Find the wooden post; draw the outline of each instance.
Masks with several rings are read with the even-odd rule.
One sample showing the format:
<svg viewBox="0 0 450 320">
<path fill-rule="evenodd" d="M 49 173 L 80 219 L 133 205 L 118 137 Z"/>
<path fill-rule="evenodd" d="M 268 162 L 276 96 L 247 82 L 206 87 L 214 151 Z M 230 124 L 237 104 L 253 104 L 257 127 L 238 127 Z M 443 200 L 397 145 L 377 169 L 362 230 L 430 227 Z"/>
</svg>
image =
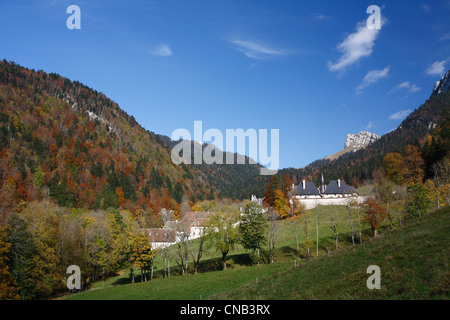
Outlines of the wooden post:
<svg viewBox="0 0 450 320">
<path fill-rule="evenodd" d="M 361 245 L 362 243 L 362 238 L 361 223 L 360 221 L 359 208 L 360 210 L 359 205 L 357 210 L 358 216 L 359 228 L 360 240 Z"/>
<path fill-rule="evenodd" d="M 355 244 L 354 239 L 353 226 L 351 216 L 351 208 L 352 207 L 348 206 L 349 214 L 350 223 L 351 229 L 352 243 L 353 247 Z"/>
<path fill-rule="evenodd" d="M 316 238 L 316 255 L 318 258 L 319 254 L 319 239 L 318 222 L 318 211 L 316 206 L 316 209 Z"/>
</svg>

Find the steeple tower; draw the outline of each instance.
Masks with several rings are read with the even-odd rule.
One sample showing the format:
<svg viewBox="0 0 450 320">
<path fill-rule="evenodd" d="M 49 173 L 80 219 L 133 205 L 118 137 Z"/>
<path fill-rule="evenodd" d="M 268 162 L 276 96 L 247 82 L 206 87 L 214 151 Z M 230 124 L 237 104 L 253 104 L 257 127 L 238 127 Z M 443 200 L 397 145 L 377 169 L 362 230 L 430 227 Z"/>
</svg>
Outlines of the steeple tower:
<svg viewBox="0 0 450 320">
<path fill-rule="evenodd" d="M 324 181 L 323 172 L 321 175 L 321 192 L 322 194 L 325 190 L 325 185 Z"/>
</svg>

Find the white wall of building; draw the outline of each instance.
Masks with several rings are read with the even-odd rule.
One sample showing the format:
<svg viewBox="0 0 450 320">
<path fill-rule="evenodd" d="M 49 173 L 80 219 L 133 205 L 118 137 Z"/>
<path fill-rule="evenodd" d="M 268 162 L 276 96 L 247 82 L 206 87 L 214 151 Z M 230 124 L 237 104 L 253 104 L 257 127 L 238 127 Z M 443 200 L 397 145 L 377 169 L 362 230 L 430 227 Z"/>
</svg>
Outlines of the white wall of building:
<svg viewBox="0 0 450 320">
<path fill-rule="evenodd" d="M 355 196 L 357 197 L 353 197 L 329 198 L 319 198 L 321 199 L 310 198 L 306 199 L 302 198 L 297 198 L 299 202 L 303 204 L 304 205 L 306 210 L 308 210 L 313 209 L 319 205 L 325 205 L 323 206 L 332 205 L 346 205 L 344 206 L 350 205 L 350 201 L 354 200 L 357 204 L 360 204 L 366 201 L 369 197 L 365 196 Z"/>
<path fill-rule="evenodd" d="M 172 245 L 176 243 L 177 242 L 151 242 L 152 249 L 163 249 Z"/>
</svg>

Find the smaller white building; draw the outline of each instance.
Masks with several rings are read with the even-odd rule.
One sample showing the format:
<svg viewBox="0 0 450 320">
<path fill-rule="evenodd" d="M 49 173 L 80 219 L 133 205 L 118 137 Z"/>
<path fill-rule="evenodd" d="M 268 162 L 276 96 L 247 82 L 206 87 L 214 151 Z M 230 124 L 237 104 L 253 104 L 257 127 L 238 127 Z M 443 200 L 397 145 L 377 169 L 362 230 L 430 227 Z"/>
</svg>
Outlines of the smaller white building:
<svg viewBox="0 0 450 320">
<path fill-rule="evenodd" d="M 175 230 L 170 229 L 158 228 L 152 228 L 150 229 L 145 229 L 145 231 L 152 246 L 152 249 L 163 249 L 176 243 L 177 239 Z"/>
<path fill-rule="evenodd" d="M 161 228 L 146 229 L 147 236 L 152 245 L 152 248 L 157 249 L 165 248 L 183 240 L 185 240 L 186 235 L 188 236 L 188 240 L 193 240 L 202 237 L 204 234 L 204 229 L 208 223 L 210 216 L 214 213 L 206 212 L 189 212 L 184 214 L 183 218 L 180 220 L 169 221 Z"/>
</svg>

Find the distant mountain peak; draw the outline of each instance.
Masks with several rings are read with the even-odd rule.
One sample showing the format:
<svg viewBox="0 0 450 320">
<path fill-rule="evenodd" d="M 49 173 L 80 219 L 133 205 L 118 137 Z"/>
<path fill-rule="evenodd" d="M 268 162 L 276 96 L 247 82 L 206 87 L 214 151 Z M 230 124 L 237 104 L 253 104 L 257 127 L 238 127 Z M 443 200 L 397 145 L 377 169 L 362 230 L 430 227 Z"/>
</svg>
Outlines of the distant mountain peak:
<svg viewBox="0 0 450 320">
<path fill-rule="evenodd" d="M 358 134 L 349 134 L 347 135 L 344 148 L 347 148 L 352 147 L 356 149 L 358 149 L 363 148 L 377 140 L 381 138 L 379 135 L 366 131 L 362 131 Z"/>
<path fill-rule="evenodd" d="M 450 69 L 442 78 L 441 80 L 437 81 L 432 93 L 431 96 L 432 97 L 442 93 L 446 92 L 450 90 Z"/>
<path fill-rule="evenodd" d="M 334 160 L 345 154 L 357 151 L 366 147 L 370 144 L 381 138 L 382 137 L 378 135 L 367 131 L 362 131 L 357 134 L 348 134 L 345 141 L 344 149 L 330 156 L 325 157 L 325 159 Z"/>
</svg>

